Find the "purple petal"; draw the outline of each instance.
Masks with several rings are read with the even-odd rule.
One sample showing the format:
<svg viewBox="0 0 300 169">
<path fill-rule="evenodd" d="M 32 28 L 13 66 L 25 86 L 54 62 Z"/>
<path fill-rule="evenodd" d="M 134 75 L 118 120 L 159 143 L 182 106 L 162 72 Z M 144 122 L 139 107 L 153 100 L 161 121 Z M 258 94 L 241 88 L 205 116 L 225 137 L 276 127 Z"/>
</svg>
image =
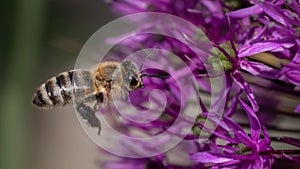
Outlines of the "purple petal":
<svg viewBox="0 0 300 169">
<path fill-rule="evenodd" d="M 295 112 L 300 113 L 300 103 L 295 110 Z"/>
<path fill-rule="evenodd" d="M 263 10 L 259 5 L 255 5 L 247 8 L 243 8 L 238 10 L 232 11 L 227 13 L 229 17 L 236 18 L 245 18 L 253 15 L 257 15 L 263 12 Z"/>
<path fill-rule="evenodd" d="M 283 5 L 286 1 L 287 0 L 276 0 L 274 3 L 274 5 L 279 6 Z"/>
<path fill-rule="evenodd" d="M 299 76 L 300 78 L 300 73 L 298 72 L 290 72 L 286 75 L 287 77 L 289 82 L 295 85 L 300 85 L 300 81 Z"/>
<path fill-rule="evenodd" d="M 203 163 L 215 163 L 215 164 L 227 162 L 232 160 L 234 159 L 223 157 L 217 156 L 207 152 L 198 152 L 200 153 L 193 154 L 190 159 L 196 162 Z"/>
<path fill-rule="evenodd" d="M 263 163 L 264 169 L 271 169 L 272 167 L 273 162 L 274 164 L 274 158 L 271 156 L 266 156 L 262 157 L 264 158 L 264 165 Z"/>
<path fill-rule="evenodd" d="M 224 14 L 222 10 L 222 6 L 216 1 L 206 0 L 202 0 L 202 2 L 210 11 L 215 17 L 222 18 L 224 17 Z"/>
<path fill-rule="evenodd" d="M 280 7 L 274 6 L 274 5 L 267 2 L 263 2 L 258 4 L 264 11 L 267 14 L 275 20 L 280 23 L 286 26 L 287 26 L 291 27 L 289 26 L 293 25 L 293 21 L 283 13 L 282 9 L 278 8 Z"/>
<path fill-rule="evenodd" d="M 299 2 L 295 1 L 297 0 L 292 0 L 290 5 L 289 4 L 287 5 L 292 7 L 290 8 L 294 9 L 297 14 L 300 15 L 300 11 Z"/>
<path fill-rule="evenodd" d="M 259 143 L 260 147 L 260 151 L 266 150 L 266 149 L 270 148 L 271 142 L 270 136 L 267 130 L 264 126 L 262 126 L 262 130 L 264 135 L 264 139 Z"/>
<path fill-rule="evenodd" d="M 241 68 L 246 71 L 247 71 L 252 74 L 258 76 L 258 75 L 264 77 L 264 78 L 275 79 L 277 78 L 277 75 L 279 71 L 268 66 L 263 64 L 263 63 L 249 61 L 245 60 L 241 60 L 240 63 Z"/>
<path fill-rule="evenodd" d="M 279 158 L 286 159 L 290 160 L 299 164 L 300 164 L 300 156 L 291 156 L 284 154 L 281 155 L 283 156 L 279 156 Z"/>
<path fill-rule="evenodd" d="M 300 147 L 300 139 L 293 138 L 289 137 L 284 137 L 280 138 L 280 140 L 281 141 L 288 144 L 298 147 Z"/>
<path fill-rule="evenodd" d="M 238 103 L 238 98 L 242 92 L 242 90 L 240 90 L 234 97 L 231 104 L 230 109 L 226 112 L 226 116 L 229 117 L 230 117 L 236 112 Z"/>
<path fill-rule="evenodd" d="M 265 26 L 262 28 L 259 27 L 255 29 L 255 32 L 259 32 L 257 34 L 253 36 L 252 41 L 251 39 L 250 44 L 258 43 L 258 42 L 262 41 L 262 40 L 266 33 L 268 26 Z"/>
<path fill-rule="evenodd" d="M 247 97 L 251 104 L 254 111 L 257 112 L 259 109 L 259 107 L 257 103 L 254 95 L 250 88 L 249 84 L 245 81 L 238 71 L 236 71 L 232 74 L 234 81 L 235 79 L 235 81 L 241 88 L 242 89 L 244 90 L 247 95 Z"/>
<path fill-rule="evenodd" d="M 291 83 L 296 85 L 300 85 L 300 67 L 299 69 L 300 63 L 300 49 L 298 49 L 297 53 L 296 53 L 292 59 L 292 60 L 289 64 L 289 65 L 284 66 L 284 68 L 280 71 L 279 76 L 283 76 L 284 80 L 288 80 Z"/>
<path fill-rule="evenodd" d="M 251 135 L 252 139 L 256 141 L 257 142 L 260 137 L 261 129 L 261 125 L 259 120 L 257 116 L 253 110 L 241 99 L 239 97 L 239 102 L 240 102 L 243 108 L 247 113 L 250 123 L 251 131 Z"/>
<path fill-rule="evenodd" d="M 143 160 L 137 161 L 139 160 L 130 159 L 126 159 L 128 160 L 116 161 L 112 161 L 104 164 L 103 167 L 107 168 L 108 169 L 133 169 L 131 168 L 140 169 L 145 169 L 147 168 Z"/>
<path fill-rule="evenodd" d="M 300 65 L 300 49 L 299 49 L 292 60 L 291 64 Z"/>
<path fill-rule="evenodd" d="M 238 141 L 249 147 L 255 147 L 255 143 L 250 139 L 248 135 L 240 125 L 230 119 L 226 117 L 224 117 L 224 121 L 228 126 L 228 127 L 232 129 L 232 131 L 234 134 L 234 138 Z"/>
<path fill-rule="evenodd" d="M 118 1 L 117 3 L 113 3 L 113 6 L 114 10 L 115 10 L 124 14 L 131 14 L 140 12 L 144 12 L 147 7 L 147 5 L 143 2 L 139 0 L 140 1 L 135 1 L 134 3 L 130 1 L 126 0 L 124 1 Z"/>
<path fill-rule="evenodd" d="M 284 50 L 285 48 L 289 48 L 293 46 L 295 44 L 291 42 L 287 42 L 271 41 L 265 41 L 263 42 L 256 43 L 252 45 L 248 45 L 243 47 L 239 50 L 238 56 L 241 57 L 245 57 L 260 53 L 269 51 L 270 52 L 279 52 Z"/>
<path fill-rule="evenodd" d="M 291 64 L 286 66 L 280 71 L 279 76 L 283 76 L 286 77 L 289 82 L 295 85 L 300 85 L 300 68 L 296 66 L 294 66 Z"/>
<path fill-rule="evenodd" d="M 264 159 L 261 157 L 259 157 L 259 158 L 255 160 L 254 164 L 251 168 L 259 169 L 263 169 L 264 166 L 263 165 Z"/>
</svg>

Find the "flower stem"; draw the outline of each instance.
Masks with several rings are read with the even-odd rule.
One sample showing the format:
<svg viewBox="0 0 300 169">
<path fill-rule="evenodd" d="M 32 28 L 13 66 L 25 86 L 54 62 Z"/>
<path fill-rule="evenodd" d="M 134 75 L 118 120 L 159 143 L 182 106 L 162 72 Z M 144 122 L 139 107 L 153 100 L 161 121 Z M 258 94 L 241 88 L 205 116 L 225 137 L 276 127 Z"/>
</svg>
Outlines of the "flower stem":
<svg viewBox="0 0 300 169">
<path fill-rule="evenodd" d="M 264 53 L 257 54 L 252 56 L 251 59 L 253 59 L 264 63 L 278 69 L 281 69 L 283 65 L 286 65 L 290 63 L 290 60 L 286 59 L 280 59 L 274 56 L 273 54 L 264 52 Z"/>
</svg>

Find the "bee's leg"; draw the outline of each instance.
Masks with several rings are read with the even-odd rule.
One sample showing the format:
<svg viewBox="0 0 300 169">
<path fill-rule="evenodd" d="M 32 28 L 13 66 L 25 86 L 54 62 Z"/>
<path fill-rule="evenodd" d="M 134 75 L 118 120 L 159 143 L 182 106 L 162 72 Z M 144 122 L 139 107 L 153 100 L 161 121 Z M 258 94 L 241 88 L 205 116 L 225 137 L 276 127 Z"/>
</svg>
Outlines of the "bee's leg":
<svg viewBox="0 0 300 169">
<path fill-rule="evenodd" d="M 100 106 L 103 105 L 104 101 L 104 96 L 102 92 L 99 92 L 95 94 L 94 95 L 96 99 L 97 104 L 94 105 L 98 106 L 94 108 L 95 110 L 99 110 Z"/>
<path fill-rule="evenodd" d="M 101 125 L 99 120 L 96 116 L 96 111 L 89 106 L 83 102 L 79 103 L 78 103 L 76 107 L 77 112 L 78 112 L 83 119 L 87 120 L 87 121 L 91 127 L 96 127 L 100 130 L 98 130 L 98 135 L 100 135 L 101 127 Z"/>
</svg>

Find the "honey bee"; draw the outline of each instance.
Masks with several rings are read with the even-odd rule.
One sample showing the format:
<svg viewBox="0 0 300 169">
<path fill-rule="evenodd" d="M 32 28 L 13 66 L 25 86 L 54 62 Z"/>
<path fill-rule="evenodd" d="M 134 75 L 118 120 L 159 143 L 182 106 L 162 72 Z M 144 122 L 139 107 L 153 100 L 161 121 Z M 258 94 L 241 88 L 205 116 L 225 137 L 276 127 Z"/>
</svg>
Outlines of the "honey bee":
<svg viewBox="0 0 300 169">
<path fill-rule="evenodd" d="M 46 109 L 63 106 L 69 104 L 75 104 L 75 108 L 82 118 L 86 120 L 90 126 L 98 128 L 98 134 L 100 134 L 101 128 L 100 122 L 95 113 L 102 108 L 110 108 L 113 99 L 124 99 L 128 98 L 130 91 L 144 87 L 142 76 L 148 76 L 162 78 L 169 78 L 165 76 L 146 74 L 142 74 L 136 64 L 131 61 L 118 62 L 112 61 L 107 61 L 99 64 L 96 68 L 89 70 L 81 69 L 68 71 L 59 74 L 51 78 L 41 85 L 36 91 L 33 96 L 32 103 L 39 108 Z"/>
</svg>

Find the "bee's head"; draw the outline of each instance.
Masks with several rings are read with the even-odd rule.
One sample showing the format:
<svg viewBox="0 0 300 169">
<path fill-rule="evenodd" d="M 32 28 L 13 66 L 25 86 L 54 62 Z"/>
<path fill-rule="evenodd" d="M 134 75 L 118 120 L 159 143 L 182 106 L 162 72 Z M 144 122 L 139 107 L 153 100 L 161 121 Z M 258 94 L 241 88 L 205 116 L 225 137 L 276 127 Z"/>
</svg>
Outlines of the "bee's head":
<svg viewBox="0 0 300 169">
<path fill-rule="evenodd" d="M 144 87 L 144 83 L 143 82 L 137 66 L 134 62 L 130 61 L 124 61 L 123 63 L 122 61 L 121 68 L 124 80 L 128 87 L 132 90 L 139 88 L 143 88 Z"/>
</svg>

